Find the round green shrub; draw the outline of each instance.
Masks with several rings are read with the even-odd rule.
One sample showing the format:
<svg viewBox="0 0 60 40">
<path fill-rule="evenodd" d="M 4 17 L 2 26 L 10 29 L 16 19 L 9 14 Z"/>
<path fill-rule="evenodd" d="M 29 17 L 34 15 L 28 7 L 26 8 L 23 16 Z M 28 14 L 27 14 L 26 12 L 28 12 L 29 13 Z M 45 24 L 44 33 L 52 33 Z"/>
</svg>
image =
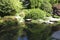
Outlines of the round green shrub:
<svg viewBox="0 0 60 40">
<path fill-rule="evenodd" d="M 25 16 L 25 19 L 44 19 L 44 17 L 46 17 L 48 13 L 39 9 L 29 9 Z"/>
</svg>

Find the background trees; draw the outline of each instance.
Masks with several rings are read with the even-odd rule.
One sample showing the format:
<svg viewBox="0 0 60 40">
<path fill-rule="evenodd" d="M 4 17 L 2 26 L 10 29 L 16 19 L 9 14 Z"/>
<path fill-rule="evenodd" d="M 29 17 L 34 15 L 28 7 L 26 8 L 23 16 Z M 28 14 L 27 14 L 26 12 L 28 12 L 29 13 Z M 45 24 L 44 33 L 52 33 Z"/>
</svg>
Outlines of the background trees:
<svg viewBox="0 0 60 40">
<path fill-rule="evenodd" d="M 0 0 L 0 16 L 13 15 L 15 15 L 18 11 L 19 13 L 22 7 L 21 2 L 18 1 L 20 0 Z"/>
</svg>

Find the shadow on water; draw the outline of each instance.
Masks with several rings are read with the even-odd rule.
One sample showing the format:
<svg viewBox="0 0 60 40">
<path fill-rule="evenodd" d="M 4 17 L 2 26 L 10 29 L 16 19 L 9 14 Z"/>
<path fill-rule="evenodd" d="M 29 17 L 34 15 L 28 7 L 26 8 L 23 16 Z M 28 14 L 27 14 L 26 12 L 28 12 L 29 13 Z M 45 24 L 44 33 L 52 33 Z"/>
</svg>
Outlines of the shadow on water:
<svg viewBox="0 0 60 40">
<path fill-rule="evenodd" d="M 23 34 L 20 36 L 18 36 L 18 40 L 28 40 L 27 31 L 25 28 L 23 31 Z"/>
</svg>

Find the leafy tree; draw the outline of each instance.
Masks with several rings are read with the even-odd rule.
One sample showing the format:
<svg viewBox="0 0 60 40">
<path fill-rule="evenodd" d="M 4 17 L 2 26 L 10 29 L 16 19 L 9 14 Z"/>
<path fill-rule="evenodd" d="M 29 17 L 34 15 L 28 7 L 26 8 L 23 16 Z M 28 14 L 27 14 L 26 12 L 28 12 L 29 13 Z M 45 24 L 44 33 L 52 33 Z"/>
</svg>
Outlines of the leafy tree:
<svg viewBox="0 0 60 40">
<path fill-rule="evenodd" d="M 0 0 L 0 16 L 13 15 L 14 15 L 22 9 L 21 1 L 20 3 L 19 0 Z"/>
</svg>

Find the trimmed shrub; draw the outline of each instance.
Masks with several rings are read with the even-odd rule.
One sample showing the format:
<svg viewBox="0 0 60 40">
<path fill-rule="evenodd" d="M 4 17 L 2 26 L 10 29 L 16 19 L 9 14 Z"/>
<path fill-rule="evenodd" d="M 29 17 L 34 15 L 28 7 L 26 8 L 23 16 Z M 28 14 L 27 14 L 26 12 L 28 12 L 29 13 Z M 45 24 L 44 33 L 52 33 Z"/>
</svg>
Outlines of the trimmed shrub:
<svg viewBox="0 0 60 40">
<path fill-rule="evenodd" d="M 52 0 L 45 0 L 47 1 L 43 0 L 32 0 L 28 1 L 29 0 L 23 2 L 30 2 L 26 4 L 25 3 L 23 4 L 28 5 L 29 3 L 29 6 L 28 7 L 26 6 L 26 8 L 28 8 L 30 7 L 30 9 L 34 8 L 38 8 L 43 10 L 49 13 L 52 13 L 52 6 L 50 2 Z"/>
<path fill-rule="evenodd" d="M 39 9 L 30 9 L 28 10 L 27 11 L 25 17 L 25 19 L 45 19 L 43 18 L 47 16 L 47 14 L 50 14 L 46 12 Z"/>
<path fill-rule="evenodd" d="M 50 0 L 50 2 L 52 5 L 57 3 L 57 0 Z"/>
</svg>

